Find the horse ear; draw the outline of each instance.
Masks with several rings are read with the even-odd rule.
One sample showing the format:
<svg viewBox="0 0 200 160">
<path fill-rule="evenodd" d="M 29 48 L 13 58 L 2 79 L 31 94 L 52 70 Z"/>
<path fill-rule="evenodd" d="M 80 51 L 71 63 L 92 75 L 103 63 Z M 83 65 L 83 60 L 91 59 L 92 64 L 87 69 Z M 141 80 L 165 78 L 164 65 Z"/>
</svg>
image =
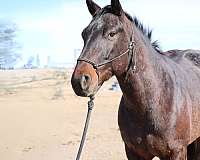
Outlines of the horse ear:
<svg viewBox="0 0 200 160">
<path fill-rule="evenodd" d="M 114 13 L 115 14 L 119 16 L 121 16 L 123 12 L 123 10 L 119 0 L 111 0 L 111 6 Z"/>
<path fill-rule="evenodd" d="M 94 16 L 96 12 L 100 10 L 102 8 L 100 7 L 95 3 L 91 0 L 86 0 L 86 2 L 88 9 L 92 16 Z"/>
</svg>

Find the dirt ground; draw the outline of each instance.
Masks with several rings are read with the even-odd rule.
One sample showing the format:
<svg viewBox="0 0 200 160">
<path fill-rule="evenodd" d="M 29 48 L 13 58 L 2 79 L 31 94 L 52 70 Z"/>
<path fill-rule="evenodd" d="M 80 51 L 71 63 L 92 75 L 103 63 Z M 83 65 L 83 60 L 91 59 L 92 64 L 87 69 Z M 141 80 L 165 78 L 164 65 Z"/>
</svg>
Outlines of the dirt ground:
<svg viewBox="0 0 200 160">
<path fill-rule="evenodd" d="M 87 98 L 80 98 L 74 95 L 70 83 L 70 79 L 71 71 L 67 70 L 56 70 L 45 69 L 41 70 L 27 70 L 5 71 L 0 71 L 0 155 L 0 160 L 74 160 L 79 145 L 87 110 Z M 127 160 L 117 123 L 117 119 L 118 105 L 120 100 L 121 92 L 109 90 L 114 79 L 104 85 L 95 99 L 95 107 L 93 111 L 87 139 L 81 159 L 84 160 Z"/>
</svg>

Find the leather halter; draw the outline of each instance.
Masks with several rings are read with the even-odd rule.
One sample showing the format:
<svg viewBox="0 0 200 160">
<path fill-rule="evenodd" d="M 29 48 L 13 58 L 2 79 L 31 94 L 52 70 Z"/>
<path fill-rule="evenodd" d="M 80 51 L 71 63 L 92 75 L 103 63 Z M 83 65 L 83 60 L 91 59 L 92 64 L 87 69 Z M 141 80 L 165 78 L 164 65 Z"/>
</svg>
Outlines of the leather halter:
<svg viewBox="0 0 200 160">
<path fill-rule="evenodd" d="M 132 37 L 128 46 L 128 49 L 126 51 L 119 55 L 109 60 L 105 60 L 104 62 L 98 64 L 93 61 L 86 58 L 81 58 L 80 56 L 77 60 L 77 62 L 81 62 L 81 61 L 91 64 L 96 71 L 99 78 L 99 76 L 98 69 L 103 66 L 107 64 L 111 63 L 115 60 L 127 54 L 128 54 L 128 63 L 126 77 L 125 79 L 127 80 L 127 76 L 130 69 L 132 68 L 132 72 L 135 73 L 136 69 L 136 55 L 135 48 L 136 44 L 132 39 Z M 134 57 L 134 66 L 132 66 L 133 60 Z"/>
</svg>

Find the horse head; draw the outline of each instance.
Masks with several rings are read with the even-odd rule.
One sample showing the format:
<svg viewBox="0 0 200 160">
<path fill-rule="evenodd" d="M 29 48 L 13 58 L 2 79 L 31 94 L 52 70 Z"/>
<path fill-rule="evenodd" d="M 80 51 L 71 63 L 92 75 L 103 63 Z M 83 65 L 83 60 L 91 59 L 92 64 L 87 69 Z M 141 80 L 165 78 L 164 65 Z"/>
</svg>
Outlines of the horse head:
<svg viewBox="0 0 200 160">
<path fill-rule="evenodd" d="M 82 37 L 84 42 L 84 46 L 81 53 L 80 57 L 79 57 L 71 80 L 72 86 L 75 92 L 79 96 L 83 96 L 85 97 L 94 95 L 106 80 L 110 79 L 114 75 L 121 75 L 125 74 L 129 64 L 130 58 L 129 51 L 130 53 L 129 45 L 132 40 L 133 30 L 131 21 L 128 19 L 126 14 L 123 10 L 119 0 L 111 0 L 111 4 L 103 8 L 99 7 L 96 3 L 91 0 L 86 0 L 87 6 L 89 11 L 92 16 L 92 19 L 88 26 L 84 29 L 82 33 Z"/>
</svg>

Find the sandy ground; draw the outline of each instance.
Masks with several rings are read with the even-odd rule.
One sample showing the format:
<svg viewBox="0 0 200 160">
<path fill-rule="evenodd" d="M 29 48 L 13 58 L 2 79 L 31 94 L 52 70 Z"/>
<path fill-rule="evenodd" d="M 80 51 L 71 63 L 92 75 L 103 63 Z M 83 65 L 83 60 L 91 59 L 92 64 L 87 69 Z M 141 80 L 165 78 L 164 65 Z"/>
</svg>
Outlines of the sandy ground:
<svg viewBox="0 0 200 160">
<path fill-rule="evenodd" d="M 70 71 L 62 70 L 20 70 L 16 71 L 0 71 L 0 155 L 0 160 L 74 160 L 79 145 L 87 110 L 87 98 L 80 98 L 74 95 L 70 83 Z M 92 114 L 86 145 L 81 158 L 84 160 L 126 160 L 126 157 L 123 143 L 121 139 L 119 129 L 117 123 L 117 118 L 118 106 L 121 94 L 120 91 L 112 91 L 108 90 L 114 80 L 107 82 L 96 97 L 94 110 Z"/>
</svg>

